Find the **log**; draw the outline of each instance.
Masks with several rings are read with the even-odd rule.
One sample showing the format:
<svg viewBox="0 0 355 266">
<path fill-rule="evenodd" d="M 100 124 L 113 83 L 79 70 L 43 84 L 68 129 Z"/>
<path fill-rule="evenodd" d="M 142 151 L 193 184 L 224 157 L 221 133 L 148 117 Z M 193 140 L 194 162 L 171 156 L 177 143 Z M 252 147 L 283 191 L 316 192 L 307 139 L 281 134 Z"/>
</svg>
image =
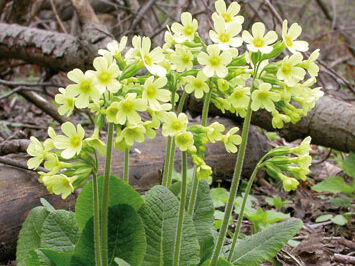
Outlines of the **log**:
<svg viewBox="0 0 355 266">
<path fill-rule="evenodd" d="M 19 231 L 29 211 L 33 208 L 40 205 L 40 198 L 45 198 L 56 208 L 61 208 L 74 211 L 75 201 L 75 197 L 73 194 L 65 200 L 61 200 L 60 196 L 50 195 L 44 186 L 37 181 L 38 176 L 35 172 L 0 164 L 0 262 L 10 259 L 14 259 L 17 237 Z M 148 140 L 144 143 L 135 145 L 130 156 L 130 172 L 129 181 L 138 191 L 143 192 L 153 186 L 161 183 L 162 171 L 164 164 L 165 155 L 166 139 L 159 134 L 155 139 Z M 227 179 L 231 177 L 233 172 L 236 156 L 236 154 L 227 154 L 222 143 L 218 143 L 208 145 L 206 153 L 206 161 L 213 169 L 215 179 Z M 246 158 L 243 173 L 245 177 L 249 176 L 254 167 L 262 155 L 271 148 L 266 139 L 256 127 L 252 127 L 250 132 Z M 123 160 L 123 153 L 114 150 L 112 158 L 112 173 L 117 176 L 123 176 L 124 165 Z M 228 119 L 218 119 L 219 122 L 225 124 L 227 129 L 236 125 Z M 179 168 L 181 161 L 181 156 L 177 151 L 175 167 Z M 24 162 L 27 158 L 23 155 L 18 154 L 16 160 Z M 103 174 L 104 164 L 104 160 L 100 159 L 100 168 L 99 173 Z"/>
<path fill-rule="evenodd" d="M 270 114 L 264 110 L 261 110 L 253 113 L 252 120 L 252 124 L 256 125 L 264 129 L 271 131 L 278 131 L 283 138 L 290 142 L 295 140 L 304 138 L 308 136 L 312 136 L 312 143 L 345 152 L 355 151 L 355 105 L 335 98 L 329 95 L 325 95 L 319 99 L 314 108 L 296 124 L 288 123 L 283 129 L 279 130 L 274 129 L 271 122 L 272 118 Z M 188 109 L 192 114 L 199 115 L 202 109 L 202 103 L 196 100 L 194 97 L 190 96 L 188 100 Z M 224 114 L 214 106 L 211 106 L 209 113 L 216 116 L 217 115 L 229 118 L 240 123 L 242 119 L 228 112 Z"/>
</svg>

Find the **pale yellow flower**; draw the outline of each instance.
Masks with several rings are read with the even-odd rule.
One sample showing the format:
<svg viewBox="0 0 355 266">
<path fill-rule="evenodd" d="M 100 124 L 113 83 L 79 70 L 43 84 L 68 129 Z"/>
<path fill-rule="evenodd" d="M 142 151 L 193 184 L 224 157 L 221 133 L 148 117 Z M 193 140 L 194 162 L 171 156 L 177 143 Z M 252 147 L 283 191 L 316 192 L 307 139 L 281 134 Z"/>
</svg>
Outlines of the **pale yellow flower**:
<svg viewBox="0 0 355 266">
<path fill-rule="evenodd" d="M 227 51 L 223 51 L 222 54 L 218 45 L 209 45 L 207 48 L 207 53 L 203 52 L 200 53 L 197 58 L 200 64 L 204 66 L 202 70 L 204 74 L 208 77 L 212 77 L 212 76 L 216 75 L 221 78 L 225 77 L 228 73 L 228 70 L 226 66 L 227 65 L 231 62 L 232 58 L 231 54 Z"/>
<path fill-rule="evenodd" d="M 253 24 L 252 29 L 252 34 L 251 34 L 247 31 L 243 31 L 242 36 L 243 40 L 247 43 L 247 49 L 252 52 L 257 52 L 259 51 L 264 54 L 269 53 L 273 50 L 272 44 L 278 39 L 277 35 L 275 31 L 270 31 L 265 34 L 265 26 L 262 22 L 257 22 Z"/>
<path fill-rule="evenodd" d="M 300 36 L 302 32 L 302 28 L 297 23 L 293 23 L 288 30 L 288 24 L 287 20 L 283 20 L 282 31 L 282 37 L 285 44 L 291 53 L 304 52 L 308 50 L 308 43 L 305 41 L 296 41 L 296 39 Z"/>
<path fill-rule="evenodd" d="M 214 25 L 215 31 L 211 30 L 209 31 L 209 35 L 211 39 L 214 43 L 218 44 L 221 50 L 226 50 L 230 48 L 231 47 L 239 47 L 242 45 L 243 39 L 240 37 L 235 37 L 241 32 L 242 28 L 241 25 L 237 22 L 232 22 L 226 25 L 226 24 L 223 18 L 218 18 L 214 20 Z"/>
<path fill-rule="evenodd" d="M 174 34 L 174 38 L 177 43 L 181 43 L 185 41 L 193 41 L 196 32 L 198 27 L 198 22 L 196 19 L 192 19 L 192 17 L 191 13 L 187 12 L 183 12 L 181 15 L 181 23 L 183 24 L 176 23 L 176 22 L 172 24 L 171 29 Z"/>
</svg>

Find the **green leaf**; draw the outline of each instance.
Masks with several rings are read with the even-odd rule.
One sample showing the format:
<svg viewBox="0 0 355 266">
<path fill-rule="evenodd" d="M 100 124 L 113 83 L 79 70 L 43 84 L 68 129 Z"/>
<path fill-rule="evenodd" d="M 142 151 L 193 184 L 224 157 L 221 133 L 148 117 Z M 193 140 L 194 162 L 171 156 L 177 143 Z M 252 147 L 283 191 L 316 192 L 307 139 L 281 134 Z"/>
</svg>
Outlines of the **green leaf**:
<svg viewBox="0 0 355 266">
<path fill-rule="evenodd" d="M 347 224 L 348 221 L 347 220 L 343 215 L 337 215 L 331 219 L 332 222 L 338 225 L 342 226 L 346 224 Z"/>
<path fill-rule="evenodd" d="M 214 207 L 217 208 L 224 206 L 227 202 L 228 201 L 229 193 L 225 188 L 212 188 L 210 192 Z"/>
<path fill-rule="evenodd" d="M 57 266 L 70 266 L 71 259 L 73 254 L 72 252 L 64 252 L 52 249 L 42 248 L 39 249 L 39 250 L 48 257 L 53 264 Z"/>
<path fill-rule="evenodd" d="M 351 206 L 351 202 L 350 198 L 343 196 L 339 197 L 333 198 L 330 199 L 331 204 L 332 204 L 337 207 L 349 207 Z"/>
<path fill-rule="evenodd" d="M 127 204 L 131 206 L 136 210 L 140 208 L 144 202 L 138 192 L 134 190 L 131 186 L 115 176 L 110 176 L 110 183 L 109 192 L 110 206 L 114 206 L 120 204 Z M 92 180 L 86 185 L 85 185 L 78 198 L 76 204 L 76 218 L 78 226 L 81 232 L 83 230 L 87 222 L 93 215 L 93 184 Z M 104 176 L 98 176 L 98 183 L 99 191 L 100 203 L 102 198 L 103 185 L 104 181 Z"/>
<path fill-rule="evenodd" d="M 43 206 L 44 207 L 50 212 L 55 211 L 55 209 L 46 199 L 42 198 L 40 198 L 40 201 Z"/>
<path fill-rule="evenodd" d="M 116 265 L 114 258 L 119 257 L 134 266 L 141 265 L 146 248 L 146 241 L 143 223 L 140 217 L 132 206 L 125 204 L 120 204 L 109 208 L 108 235 L 108 249 L 109 265 Z M 72 265 L 84 265 L 88 266 L 95 265 L 94 237 L 93 230 L 93 218 L 90 218 L 83 231 L 79 241 L 75 248 L 72 261 Z"/>
<path fill-rule="evenodd" d="M 25 264 L 23 265 L 30 266 L 50 266 L 54 265 L 48 258 L 47 256 L 42 253 L 39 249 L 33 249 L 29 251 L 25 259 Z"/>
<path fill-rule="evenodd" d="M 318 223 L 324 222 L 331 219 L 333 216 L 332 214 L 324 214 L 326 215 L 321 215 L 316 218 L 315 222 Z"/>
<path fill-rule="evenodd" d="M 257 266 L 264 261 L 272 259 L 282 248 L 284 244 L 294 236 L 301 229 L 302 225 L 302 221 L 298 219 L 284 222 L 277 224 L 275 224 L 268 228 L 258 233 L 244 239 L 238 241 L 235 251 L 232 258 L 232 263 L 235 265 L 240 265 Z"/>
<path fill-rule="evenodd" d="M 130 266 L 132 265 L 128 263 L 124 260 L 120 258 L 115 258 L 114 261 L 118 266 Z"/>
<path fill-rule="evenodd" d="M 53 249 L 58 251 L 67 252 L 73 251 L 76 244 L 79 238 L 79 231 L 76 222 L 75 217 L 75 213 L 63 210 L 57 210 L 50 213 L 43 224 L 42 230 L 40 247 L 43 248 Z"/>
<path fill-rule="evenodd" d="M 200 246 L 200 254 L 201 262 L 205 261 L 208 258 L 212 255 L 214 244 L 214 236 L 212 231 L 214 227 L 214 210 L 213 203 L 211 198 L 209 185 L 206 180 L 201 180 L 199 183 L 196 202 L 195 207 L 195 211 L 193 216 L 193 220 L 197 236 Z"/>
<path fill-rule="evenodd" d="M 333 176 L 335 177 L 330 177 L 317 184 L 313 186 L 312 185 L 312 189 L 318 192 L 325 192 L 338 193 L 342 192 L 345 193 L 350 194 L 353 192 L 353 188 L 347 184 L 345 182 L 343 178 L 338 176 Z"/>
<path fill-rule="evenodd" d="M 217 262 L 217 266 L 232 266 L 233 264 L 221 257 L 219 257 Z M 210 259 L 206 260 L 203 264 L 200 265 L 203 266 L 209 266 L 210 262 Z"/>
<path fill-rule="evenodd" d="M 29 251 L 40 247 L 40 237 L 42 230 L 42 226 L 49 213 L 44 207 L 36 207 L 30 211 L 25 221 L 22 226 L 22 228 L 19 234 L 19 238 L 17 244 L 16 258 L 18 266 L 25 266 L 25 259 Z"/>
<path fill-rule="evenodd" d="M 354 178 L 354 183 L 355 181 L 355 153 L 351 152 L 350 153 L 346 158 L 343 164 L 343 168 L 346 173 L 347 174 L 352 177 Z"/>
<path fill-rule="evenodd" d="M 275 223 L 284 220 L 288 218 L 290 218 L 290 214 L 288 213 L 277 212 L 272 210 L 267 210 L 266 213 L 266 223 Z"/>
<path fill-rule="evenodd" d="M 179 201 L 170 190 L 163 186 L 154 186 L 145 196 L 145 204 L 139 211 L 144 223 L 147 240 L 147 248 L 142 265 L 156 266 L 161 265 L 168 266 L 173 264 L 173 254 L 179 208 Z M 184 216 L 183 233 L 183 238 L 181 247 L 180 262 L 181 265 L 194 265 L 198 264 L 200 260 L 199 255 L 199 246 L 195 230 L 192 219 L 189 215 Z"/>
</svg>

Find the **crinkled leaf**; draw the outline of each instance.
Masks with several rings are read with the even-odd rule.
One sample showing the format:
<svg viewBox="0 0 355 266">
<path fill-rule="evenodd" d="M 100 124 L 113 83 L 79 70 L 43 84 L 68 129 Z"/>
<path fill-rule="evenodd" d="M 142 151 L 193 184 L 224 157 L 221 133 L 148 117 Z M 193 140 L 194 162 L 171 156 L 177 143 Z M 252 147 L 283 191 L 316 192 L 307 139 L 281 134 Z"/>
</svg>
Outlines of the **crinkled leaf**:
<svg viewBox="0 0 355 266">
<path fill-rule="evenodd" d="M 127 204 L 131 206 L 136 210 L 138 210 L 144 202 L 138 192 L 133 189 L 130 185 L 126 183 L 121 179 L 111 175 L 110 180 L 109 194 L 110 204 L 109 206 L 114 206 L 120 204 Z M 81 232 L 85 226 L 87 222 L 93 215 L 93 181 L 91 180 L 83 189 L 80 194 L 77 200 L 76 207 L 76 219 L 79 228 Z M 98 184 L 100 200 L 101 202 L 104 181 L 104 177 L 99 175 L 98 180 Z"/>
<path fill-rule="evenodd" d="M 108 251 L 109 265 L 117 265 L 113 260 L 117 257 L 121 258 L 133 266 L 140 265 L 143 259 L 146 248 L 146 241 L 143 223 L 140 217 L 137 213 L 134 208 L 126 204 L 120 204 L 109 208 L 108 231 Z M 93 225 L 93 218 L 90 218 L 85 227 L 78 243 L 75 248 L 71 265 L 84 265 L 88 266 L 95 265 L 95 259 Z"/>
<path fill-rule="evenodd" d="M 240 265 L 257 266 L 261 263 L 267 260 L 271 260 L 282 248 L 285 243 L 289 240 L 301 229 L 302 225 L 302 220 L 296 219 L 272 225 L 272 226 L 258 233 L 244 239 L 238 241 L 236 247 L 235 251 L 232 258 L 232 263 L 235 265 Z"/>
<path fill-rule="evenodd" d="M 78 228 L 76 224 L 75 213 L 63 210 L 57 210 L 50 213 L 43 224 L 41 238 L 40 247 L 43 248 L 53 249 L 59 251 L 67 252 L 73 251 L 76 244 L 79 238 L 79 232 Z"/>
<path fill-rule="evenodd" d="M 17 245 L 16 258 L 18 266 L 25 266 L 25 259 L 29 251 L 40 247 L 40 238 L 42 230 L 42 226 L 49 213 L 44 207 L 36 207 L 30 211 L 25 221 L 22 226 L 22 228 L 19 234 Z"/>
<path fill-rule="evenodd" d="M 154 186 L 145 196 L 145 204 L 139 211 L 144 223 L 147 240 L 147 248 L 142 265 L 158 266 L 161 265 L 168 266 L 173 264 L 173 254 L 179 208 L 179 202 L 175 195 L 170 190 L 163 186 Z M 181 247 L 180 261 L 180 265 L 195 265 L 199 263 L 199 246 L 191 216 L 187 215 L 184 217 L 183 232 L 183 239 Z"/>
<path fill-rule="evenodd" d="M 39 249 L 39 250 L 48 257 L 53 264 L 57 266 L 70 266 L 71 259 L 73 254 L 73 252 L 64 252 L 52 249 L 42 248 Z"/>
<path fill-rule="evenodd" d="M 26 257 L 25 260 L 25 264 L 23 265 L 30 266 L 52 266 L 56 265 L 52 263 L 46 255 L 42 253 L 39 249 L 33 249 L 28 252 Z"/>
<path fill-rule="evenodd" d="M 214 243 L 214 237 L 213 233 L 214 225 L 214 208 L 210 193 L 209 183 L 205 180 L 201 180 L 199 183 L 196 202 L 195 207 L 195 211 L 193 215 L 193 220 L 197 236 L 200 246 L 200 254 L 201 262 L 205 261 L 206 259 L 210 257 L 213 251 Z"/>
</svg>

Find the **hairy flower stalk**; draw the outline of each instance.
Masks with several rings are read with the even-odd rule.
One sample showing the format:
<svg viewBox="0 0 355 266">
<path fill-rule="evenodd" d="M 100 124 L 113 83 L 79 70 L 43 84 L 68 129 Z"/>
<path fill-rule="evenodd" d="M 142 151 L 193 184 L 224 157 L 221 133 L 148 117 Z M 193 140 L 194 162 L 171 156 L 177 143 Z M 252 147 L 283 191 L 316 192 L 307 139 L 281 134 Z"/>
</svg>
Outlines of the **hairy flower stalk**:
<svg viewBox="0 0 355 266">
<path fill-rule="evenodd" d="M 225 212 L 221 227 L 219 233 L 217 241 L 214 248 L 213 254 L 211 260 L 210 265 L 213 266 L 217 265 L 218 258 L 222 248 L 225 238 L 228 227 L 229 221 L 237 192 L 239 185 L 241 174 L 247 143 L 252 111 L 251 106 L 252 102 L 250 99 L 248 106 L 246 115 L 244 119 L 242 133 L 242 142 L 241 142 L 236 162 L 229 196 L 227 204 L 225 208 Z M 252 86 L 251 91 L 253 91 L 255 79 L 256 78 L 258 65 L 254 70 Z"/>
<path fill-rule="evenodd" d="M 95 258 L 95 262 L 97 266 L 101 266 L 102 265 L 101 250 L 101 246 L 100 225 L 100 219 L 99 200 L 98 187 L 97 174 L 93 172 L 93 194 L 94 224 L 94 232 Z"/>
<path fill-rule="evenodd" d="M 182 241 L 183 224 L 185 209 L 186 200 L 187 186 L 187 152 L 183 150 L 182 155 L 182 177 L 181 190 L 181 194 L 179 212 L 177 227 L 175 240 L 174 251 L 174 258 L 173 265 L 175 266 L 179 266 L 180 252 Z"/>
<path fill-rule="evenodd" d="M 110 181 L 111 163 L 111 159 L 113 142 L 113 138 L 114 124 L 109 122 L 108 127 L 107 145 L 106 158 L 105 171 L 104 180 L 103 197 L 102 201 L 101 214 L 101 230 L 102 252 L 102 266 L 108 266 L 108 217 L 109 195 L 109 185 Z"/>
<path fill-rule="evenodd" d="M 124 168 L 124 181 L 127 183 L 129 183 L 129 157 L 130 149 L 128 148 L 126 148 L 124 154 L 125 155 L 124 158 L 125 158 L 124 163 L 125 163 Z"/>
</svg>

